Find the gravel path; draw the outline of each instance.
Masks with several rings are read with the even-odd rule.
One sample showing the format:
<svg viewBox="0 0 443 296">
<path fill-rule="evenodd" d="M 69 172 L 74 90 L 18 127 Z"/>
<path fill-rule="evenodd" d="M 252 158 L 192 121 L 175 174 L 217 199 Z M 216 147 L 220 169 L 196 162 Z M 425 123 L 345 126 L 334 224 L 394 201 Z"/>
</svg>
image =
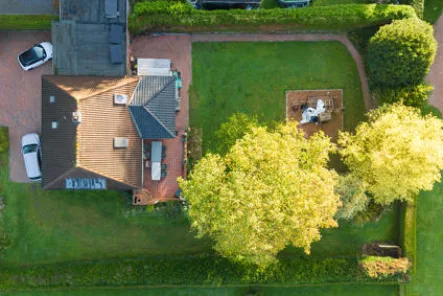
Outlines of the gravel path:
<svg viewBox="0 0 443 296">
<path fill-rule="evenodd" d="M 365 106 L 367 110 L 371 110 L 371 101 L 365 68 L 362 57 L 349 40 L 346 35 L 342 34 L 196 34 L 191 36 L 191 42 L 230 42 L 234 41 L 265 42 L 301 41 L 338 41 L 345 45 L 353 58 L 356 64 L 360 79 L 364 98 Z"/>
<path fill-rule="evenodd" d="M 436 57 L 434 62 L 426 78 L 427 82 L 434 86 L 434 91 L 432 95 L 429 100 L 430 104 L 436 107 L 443 113 L 443 14 L 434 26 L 434 35 L 437 40 L 438 44 L 438 49 Z"/>
</svg>

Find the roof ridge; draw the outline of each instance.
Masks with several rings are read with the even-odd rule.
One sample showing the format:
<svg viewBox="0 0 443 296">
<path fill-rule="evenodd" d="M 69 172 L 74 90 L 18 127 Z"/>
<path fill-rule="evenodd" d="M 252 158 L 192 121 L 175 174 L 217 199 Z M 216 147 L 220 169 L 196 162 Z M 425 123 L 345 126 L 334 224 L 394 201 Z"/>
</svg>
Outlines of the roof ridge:
<svg viewBox="0 0 443 296">
<path fill-rule="evenodd" d="M 57 182 L 61 179 L 65 177 L 67 174 L 76 169 L 78 168 L 75 166 L 73 167 L 72 167 L 56 178 L 50 182 L 46 184 L 43 188 L 43 189 L 47 189 L 53 184 Z"/>
<path fill-rule="evenodd" d="M 81 100 L 89 99 L 89 98 L 102 94 L 102 93 L 114 90 L 114 89 L 122 87 L 134 82 L 132 80 L 128 82 L 121 85 L 116 86 L 115 84 L 111 87 L 102 91 L 97 92 L 89 95 L 80 99 L 78 99 L 74 97 L 71 95 L 74 99 L 78 101 Z M 135 76 L 123 76 L 123 79 L 122 77 L 118 77 L 118 80 L 121 80 L 131 78 Z M 140 79 L 138 79 L 136 89 L 138 86 L 138 82 L 139 84 Z M 133 93 L 135 93 L 135 88 L 134 91 Z"/>
<path fill-rule="evenodd" d="M 147 106 L 143 106 L 143 107 L 159 124 L 174 138 L 176 137 L 164 124 L 151 110 L 149 110 Z"/>
<path fill-rule="evenodd" d="M 149 102 L 155 98 L 168 87 L 171 83 L 171 82 L 175 81 L 175 80 L 174 76 L 152 76 L 155 77 L 170 77 L 169 81 L 167 81 L 161 89 L 157 92 L 151 96 L 152 97 L 148 99 L 145 105 L 146 106 Z M 143 76 L 146 77 L 150 77 L 148 76 Z"/>
</svg>

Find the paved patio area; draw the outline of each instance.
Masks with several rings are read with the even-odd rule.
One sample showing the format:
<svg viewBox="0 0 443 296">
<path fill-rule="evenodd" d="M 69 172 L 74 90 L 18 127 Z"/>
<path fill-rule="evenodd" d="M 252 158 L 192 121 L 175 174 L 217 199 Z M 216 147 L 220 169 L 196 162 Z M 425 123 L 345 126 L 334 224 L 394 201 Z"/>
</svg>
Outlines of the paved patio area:
<svg viewBox="0 0 443 296">
<path fill-rule="evenodd" d="M 191 41 L 190 36 L 180 35 L 175 36 L 139 36 L 134 39 L 131 44 L 129 54 L 137 58 L 165 58 L 170 59 L 172 63 L 172 67 L 181 72 L 183 86 L 180 92 L 181 100 L 181 108 L 176 117 L 176 128 L 178 135 L 175 139 L 163 140 L 161 144 L 167 146 L 166 157 L 163 162 L 168 166 L 168 176 L 160 181 L 151 181 L 151 168 L 145 168 L 144 175 L 144 184 L 145 190 L 138 195 L 140 199 L 139 204 L 152 204 L 156 201 L 164 201 L 173 198 L 174 194 L 179 188 L 177 181 L 178 176 L 185 176 L 186 172 L 183 162 L 184 150 L 182 140 L 182 136 L 188 126 L 189 111 L 188 96 L 188 92 L 191 79 Z M 149 145 L 149 140 L 144 143 Z"/>
<path fill-rule="evenodd" d="M 21 138 L 25 133 L 34 132 L 40 132 L 41 126 L 41 76 L 45 74 L 51 74 L 51 62 L 47 62 L 46 64 L 31 71 L 26 72 L 22 70 L 17 61 L 17 55 L 34 44 L 44 41 L 50 41 L 50 32 L 31 32 L 5 31 L 0 33 L 0 68 L 2 72 L 0 76 L 0 125 L 9 127 L 9 138 L 10 144 L 9 157 L 10 179 L 17 182 L 28 182 L 25 172 L 21 152 Z"/>
</svg>

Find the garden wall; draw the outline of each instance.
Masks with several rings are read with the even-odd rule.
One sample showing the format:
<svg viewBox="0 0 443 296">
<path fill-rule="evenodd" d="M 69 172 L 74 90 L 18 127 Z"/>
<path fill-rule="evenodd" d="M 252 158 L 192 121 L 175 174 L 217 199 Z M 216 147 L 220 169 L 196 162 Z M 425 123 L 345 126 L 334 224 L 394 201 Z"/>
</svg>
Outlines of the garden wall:
<svg viewBox="0 0 443 296">
<path fill-rule="evenodd" d="M 178 2 L 170 2 L 159 0 L 159 1 L 137 2 L 129 19 L 129 29 L 131 33 L 138 34 L 157 31 L 166 32 L 210 32 L 233 31 L 245 31 L 249 32 L 260 31 L 292 31 L 296 30 L 331 31 L 338 30 L 347 31 L 357 28 L 386 24 L 394 20 L 416 17 L 414 9 L 407 5 L 387 5 L 365 4 L 339 5 L 311 7 L 300 9 L 264 9 L 248 11 L 244 10 L 217 10 L 211 11 L 195 9 L 186 3 Z"/>
</svg>

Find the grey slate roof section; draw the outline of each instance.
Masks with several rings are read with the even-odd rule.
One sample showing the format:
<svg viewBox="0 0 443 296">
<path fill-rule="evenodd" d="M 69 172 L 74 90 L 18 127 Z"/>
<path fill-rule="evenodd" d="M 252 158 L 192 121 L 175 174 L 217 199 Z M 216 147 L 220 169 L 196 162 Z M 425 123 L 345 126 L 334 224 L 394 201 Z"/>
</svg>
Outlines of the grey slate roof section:
<svg viewBox="0 0 443 296">
<path fill-rule="evenodd" d="M 110 26 L 109 43 L 116 44 L 121 44 L 122 41 L 123 27 L 122 25 L 112 24 Z"/>
<path fill-rule="evenodd" d="M 76 21 L 80 23 L 126 23 L 127 5 L 127 0 L 113 0 L 113 2 L 116 2 L 117 8 L 118 13 L 115 18 L 106 18 L 106 0 L 59 0 L 60 10 L 60 20 L 71 20 Z"/>
<path fill-rule="evenodd" d="M 110 18 L 117 18 L 118 14 L 118 5 L 117 0 L 105 0 L 105 17 Z"/>
<path fill-rule="evenodd" d="M 176 102 L 175 98 L 176 92 L 175 77 L 169 76 L 141 76 L 140 80 L 130 103 L 130 107 L 131 113 L 140 133 L 141 137 L 145 139 L 168 138 L 175 138 L 175 133 L 176 118 L 175 109 Z M 153 123 L 154 119 L 158 124 Z"/>
<path fill-rule="evenodd" d="M 53 60 L 54 73 L 61 75 L 86 75 L 109 76 L 124 76 L 126 72 L 126 46 L 121 46 L 121 64 L 113 64 L 111 60 L 111 53 L 109 48 L 110 28 L 111 24 L 87 24 L 69 21 L 63 22 L 54 22 L 52 26 L 52 38 L 54 46 L 54 62 Z M 120 43 L 126 45 L 126 34 L 121 34 L 121 39 Z"/>
<path fill-rule="evenodd" d="M 140 106 L 129 106 L 130 111 L 133 119 L 138 129 L 141 138 L 146 139 L 155 139 L 174 138 L 170 131 L 165 128 L 165 126 L 160 123 L 158 119 L 153 116 L 151 112 L 144 107 Z"/>
<path fill-rule="evenodd" d="M 109 45 L 111 57 L 111 62 L 114 64 L 121 64 L 123 61 L 122 50 L 122 46 L 119 44 L 111 44 L 113 45 Z"/>
</svg>

